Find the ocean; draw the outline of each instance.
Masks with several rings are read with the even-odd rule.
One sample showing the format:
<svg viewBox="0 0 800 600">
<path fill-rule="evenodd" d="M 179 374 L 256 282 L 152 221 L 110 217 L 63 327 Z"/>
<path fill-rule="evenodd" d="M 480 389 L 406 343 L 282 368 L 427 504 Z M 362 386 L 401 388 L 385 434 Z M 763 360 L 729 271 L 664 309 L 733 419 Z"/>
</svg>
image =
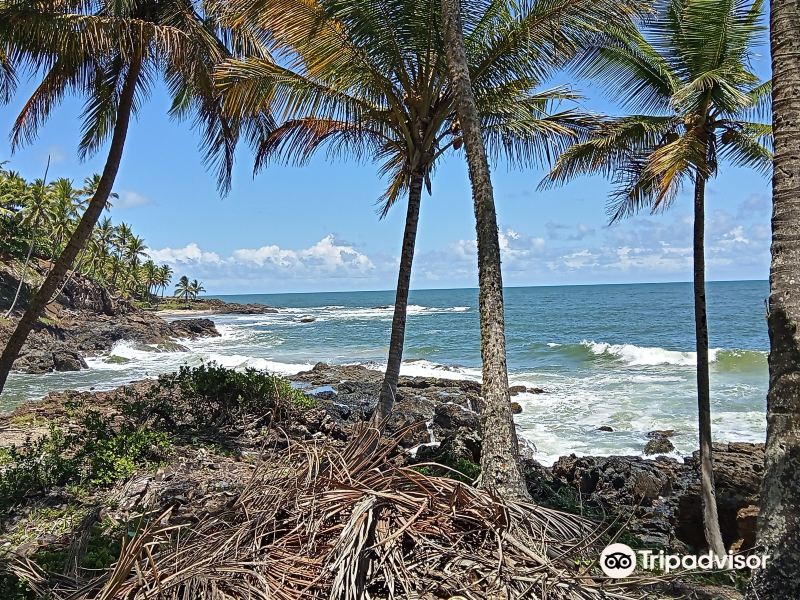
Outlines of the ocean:
<svg viewBox="0 0 800 600">
<path fill-rule="evenodd" d="M 524 410 L 516 419 L 521 434 L 537 448 L 537 458 L 547 465 L 562 454 L 641 454 L 648 430 L 675 429 L 676 456 L 692 452 L 697 446 L 692 291 L 690 283 L 642 284 L 511 288 L 505 289 L 509 382 L 545 388 L 546 394 L 516 396 Z M 12 374 L 0 401 L 0 411 L 50 391 L 71 388 L 107 389 L 137 379 L 177 369 L 179 365 L 213 361 L 229 367 L 253 367 L 290 375 L 320 362 L 363 364 L 380 370 L 387 354 L 394 292 L 354 292 L 218 296 L 224 300 L 243 303 L 260 303 L 280 308 L 277 314 L 212 316 L 223 337 L 185 342 L 191 352 L 157 352 L 122 341 L 108 355 L 88 359 L 90 369 L 79 372 L 32 375 Z M 767 281 L 711 282 L 707 287 L 711 356 L 712 427 L 716 441 L 764 441 L 768 346 L 764 302 L 768 294 Z M 479 321 L 476 289 L 412 290 L 402 374 L 480 379 Z M 613 427 L 613 432 L 598 431 L 601 426 Z M 302 317 L 314 317 L 314 322 L 301 323 Z"/>
</svg>

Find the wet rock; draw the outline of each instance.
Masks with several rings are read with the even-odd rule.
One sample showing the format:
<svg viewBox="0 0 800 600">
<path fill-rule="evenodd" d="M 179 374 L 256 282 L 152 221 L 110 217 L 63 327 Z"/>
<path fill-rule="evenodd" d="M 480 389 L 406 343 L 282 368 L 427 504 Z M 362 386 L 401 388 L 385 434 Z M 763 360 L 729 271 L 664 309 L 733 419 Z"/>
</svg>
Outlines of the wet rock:
<svg viewBox="0 0 800 600">
<path fill-rule="evenodd" d="M 190 319 L 181 319 L 171 322 L 169 326 L 173 336 L 179 338 L 187 338 L 192 339 L 202 337 L 219 337 L 220 335 L 213 321 L 207 318 L 192 318 Z"/>
<path fill-rule="evenodd" d="M 59 371 L 77 371 L 88 368 L 86 361 L 76 352 L 66 351 L 61 351 L 53 354 L 53 360 L 54 370 Z"/>
<path fill-rule="evenodd" d="M 522 407 L 519 402 L 513 401 L 509 404 L 511 404 L 511 410 L 512 414 L 521 414 L 523 411 Z"/>
<path fill-rule="evenodd" d="M 596 429 L 597 431 L 606 432 L 613 432 L 614 430 L 612 427 L 608 426 L 601 426 Z"/>
<path fill-rule="evenodd" d="M 509 387 L 509 393 L 511 397 L 521 394 L 521 393 L 538 394 L 544 393 L 546 391 L 544 389 L 536 387 L 529 387 L 522 385 L 515 385 Z"/>
<path fill-rule="evenodd" d="M 669 429 L 671 430 L 654 430 L 650 431 L 645 435 L 649 439 L 656 439 L 669 438 L 675 436 L 675 430 Z"/>
<path fill-rule="evenodd" d="M 317 318 L 310 316 L 303 316 L 297 320 L 301 323 L 311 323 L 317 320 L 315 319 Z"/>
<path fill-rule="evenodd" d="M 434 434 L 437 439 L 442 439 L 454 433 L 460 429 L 465 429 L 477 431 L 479 428 L 479 418 L 477 414 L 471 410 L 457 404 L 450 402 L 436 404 L 433 417 L 433 426 Z"/>
<path fill-rule="evenodd" d="M 395 403 L 394 409 L 388 418 L 386 425 L 386 432 L 390 434 L 402 434 L 401 445 L 405 447 L 412 447 L 432 442 L 427 424 L 434 416 L 434 402 L 423 396 L 414 396 L 405 398 Z"/>
<path fill-rule="evenodd" d="M 656 438 L 648 441 L 644 449 L 644 454 L 647 455 L 665 454 L 675 450 L 675 448 L 671 441 L 667 438 Z"/>
</svg>

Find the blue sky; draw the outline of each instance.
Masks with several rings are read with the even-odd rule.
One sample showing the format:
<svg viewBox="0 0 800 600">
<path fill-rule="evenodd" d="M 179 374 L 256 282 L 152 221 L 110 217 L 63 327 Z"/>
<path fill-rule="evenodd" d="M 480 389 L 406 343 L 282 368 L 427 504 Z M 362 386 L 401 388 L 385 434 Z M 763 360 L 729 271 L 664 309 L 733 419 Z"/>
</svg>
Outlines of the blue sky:
<svg viewBox="0 0 800 600">
<path fill-rule="evenodd" d="M 154 259 L 172 264 L 177 274 L 201 279 L 210 293 L 286 292 L 390 289 L 395 285 L 406 203 L 396 205 L 385 220 L 378 220 L 374 204 L 384 187 L 373 165 L 341 161 L 331 164 L 322 155 L 305 168 L 271 166 L 253 179 L 249 151 L 241 150 L 231 193 L 223 199 L 216 192 L 214 176 L 205 171 L 190 124 L 171 121 L 166 115 L 170 103 L 161 89 L 155 92 L 131 128 L 115 190 L 121 195 L 112 212 L 114 222 L 125 221 L 144 237 Z M 691 198 L 684 194 L 667 214 L 638 216 L 608 228 L 604 206 L 610 185 L 598 178 L 584 178 L 560 189 L 537 192 L 542 171 L 511 171 L 502 163 L 494 165 L 493 178 L 503 250 L 504 283 L 508 286 L 683 281 L 691 279 Z M 769 181 L 758 174 L 722 165 L 721 174 L 709 184 L 707 212 L 707 267 L 709 280 L 766 279 L 769 265 Z M 477 282 L 474 222 L 466 168 L 461 155 L 448 157 L 435 174 L 432 196 L 423 199 L 412 286 L 416 288 L 474 287 Z M 37 141 L 12 155 L 7 141 L 0 148 L 0 157 L 29 179 L 41 177 L 49 154 L 51 158 L 50 178 L 65 176 L 80 182 L 85 175 L 102 169 L 105 150 L 83 164 L 76 158 L 81 100 L 68 97 L 41 131 Z M 5 137 L 32 84 L 22 85 L 13 103 L 0 109 L 0 131 Z M 599 112 L 616 111 L 585 83 L 577 88 L 588 92 L 584 108 Z M 754 60 L 758 73 L 768 77 L 768 61 L 764 51 Z"/>
</svg>

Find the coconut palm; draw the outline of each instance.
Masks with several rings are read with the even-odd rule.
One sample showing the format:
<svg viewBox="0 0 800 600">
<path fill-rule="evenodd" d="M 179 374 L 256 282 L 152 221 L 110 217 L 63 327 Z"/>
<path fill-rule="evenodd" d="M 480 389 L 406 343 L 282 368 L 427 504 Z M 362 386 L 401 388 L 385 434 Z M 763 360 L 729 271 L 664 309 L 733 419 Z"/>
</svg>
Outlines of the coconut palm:
<svg viewBox="0 0 800 600">
<path fill-rule="evenodd" d="M 609 120 L 590 141 L 575 145 L 560 156 L 546 183 L 560 183 L 585 174 L 601 174 L 611 178 L 617 186 L 609 205 L 612 222 L 646 208 L 656 212 L 668 208 L 685 185 L 693 184 L 694 232 L 694 290 L 701 477 L 705 536 L 711 550 L 721 556 L 725 551 L 719 528 L 713 478 L 704 253 L 704 211 L 706 182 L 717 174 L 720 162 L 753 168 L 766 174 L 771 167 L 770 126 L 757 121 L 768 103 L 770 83 L 762 83 L 749 67 L 749 59 L 761 32 L 761 0 L 752 3 L 740 1 L 662 0 L 655 16 L 647 21 L 639 35 L 612 36 L 579 62 L 579 71 L 608 85 L 617 100 L 641 113 Z"/>
<path fill-rule="evenodd" d="M 83 187 L 80 192 L 89 200 L 96 194 L 99 188 L 101 179 L 101 174 L 95 173 L 90 176 L 85 178 L 83 183 Z M 117 200 L 119 198 L 119 194 L 112 191 L 106 200 L 105 209 L 109 213 L 113 206 L 113 200 Z"/>
<path fill-rule="evenodd" d="M 72 181 L 66 178 L 59 178 L 51 184 L 52 223 L 50 231 L 51 235 L 51 255 L 54 259 L 60 252 L 63 240 L 68 238 L 75 226 L 83 200 L 80 190 L 74 188 Z"/>
<path fill-rule="evenodd" d="M 20 228 L 30 230 L 30 239 L 28 251 L 26 255 L 20 280 L 11 304 L 4 316 L 8 318 L 12 313 L 17 303 L 26 278 L 30 260 L 34 252 L 39 226 L 52 220 L 51 203 L 51 188 L 45 182 L 47 174 L 46 170 L 44 179 L 35 181 L 31 184 L 19 187 L 21 195 L 18 200 L 21 206 L 19 213 L 19 219 Z"/>
<path fill-rule="evenodd" d="M 150 259 L 143 263 L 142 267 L 144 275 L 144 284 L 146 292 L 146 297 L 148 300 L 151 296 L 153 287 L 157 285 L 158 279 L 159 267 Z"/>
<path fill-rule="evenodd" d="M 201 130 L 206 162 L 217 169 L 221 190 L 227 190 L 233 158 L 233 150 L 243 127 L 221 114 L 219 97 L 213 86 L 212 73 L 215 63 L 242 52 L 258 54 L 263 47 L 261 40 L 244 27 L 231 30 L 220 21 L 216 0 L 55 0 L 44 3 L 39 0 L 0 0 L 0 46 L 3 50 L 0 69 L 0 88 L 10 83 L 9 67 L 43 76 L 16 121 L 12 137 L 12 146 L 31 141 L 64 95 L 71 92 L 86 98 L 80 153 L 83 158 L 96 152 L 110 139 L 105 166 L 87 208 L 38 292 L 34 295 L 0 357 L 0 391 L 25 340 L 66 273 L 86 243 L 110 195 L 120 165 L 131 115 L 137 113 L 158 75 L 162 75 L 173 100 L 170 115 L 180 118 L 191 116 Z"/>
<path fill-rule="evenodd" d="M 332 158 L 346 156 L 377 162 L 389 185 L 378 203 L 381 218 L 406 194 L 408 198 L 387 366 L 374 422 L 380 423 L 391 411 L 401 365 L 412 264 L 423 188 L 431 192 L 433 174 L 444 153 L 461 147 L 461 130 L 455 115 L 455 96 L 448 80 L 436 0 L 360 0 L 349 2 L 334 0 L 230 0 L 231 11 L 272 31 L 276 53 L 288 48 L 285 60 L 230 60 L 217 70 L 227 109 L 234 115 L 281 114 L 285 120 L 257 145 L 256 169 L 279 160 L 302 165 L 324 148 Z M 549 0 L 519 4 L 516 10 L 504 2 L 476 3 L 469 15 L 470 68 L 475 72 L 476 98 L 490 153 L 520 167 L 537 165 L 551 151 L 579 138 L 591 120 L 577 110 L 560 108 L 560 103 L 576 98 L 567 88 L 542 89 L 541 82 L 608 18 L 625 14 L 620 2 L 608 0 Z"/>
<path fill-rule="evenodd" d="M 767 428 L 765 468 L 760 499 L 761 507 L 758 526 L 757 544 L 763 554 L 770 557 L 764 568 L 754 573 L 747 594 L 747 600 L 780 600 L 800 597 L 800 537 L 797 532 L 800 519 L 800 360 L 800 344 L 796 325 L 800 320 L 800 206 L 800 54 L 800 4 L 789 0 L 772 0 L 770 10 L 773 87 L 772 100 L 775 154 L 773 176 L 772 255 L 767 319 L 770 337 L 769 384 L 767 399 Z"/>
<path fill-rule="evenodd" d="M 157 284 L 161 291 L 161 296 L 163 300 L 164 292 L 168 285 L 170 284 L 173 272 L 170 266 L 166 264 L 159 266 L 157 277 Z"/>
<path fill-rule="evenodd" d="M 443 25 L 448 66 L 455 95 L 457 115 L 461 126 L 471 183 L 476 222 L 479 280 L 479 303 L 482 365 L 481 448 L 481 478 L 483 484 L 505 498 L 529 499 L 529 495 L 520 466 L 518 442 L 509 399 L 504 324 L 504 309 L 498 229 L 486 147 L 481 127 L 481 117 L 473 90 L 461 19 L 460 0 L 441 0 Z"/>
<path fill-rule="evenodd" d="M 189 287 L 192 299 L 196 299 L 200 294 L 206 291 L 201 282 L 195 279 L 191 283 Z"/>
<path fill-rule="evenodd" d="M 175 297 L 183 298 L 187 305 L 192 294 L 192 285 L 187 276 L 183 275 L 179 280 L 175 287 Z"/>
</svg>

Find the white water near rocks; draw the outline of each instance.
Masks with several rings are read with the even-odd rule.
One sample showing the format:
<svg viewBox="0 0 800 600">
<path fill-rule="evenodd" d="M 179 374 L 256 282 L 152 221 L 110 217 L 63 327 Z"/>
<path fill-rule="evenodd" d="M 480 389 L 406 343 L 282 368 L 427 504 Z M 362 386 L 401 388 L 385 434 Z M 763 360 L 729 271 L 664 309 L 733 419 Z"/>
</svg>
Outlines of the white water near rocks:
<svg viewBox="0 0 800 600">
<path fill-rule="evenodd" d="M 678 454 L 691 452 L 696 446 L 696 409 L 691 285 L 687 284 L 513 288 L 506 291 L 510 383 L 546 388 L 547 394 L 518 394 L 524 412 L 516 417 L 521 434 L 536 445 L 538 458 L 547 464 L 562 454 L 640 454 L 651 429 L 676 429 L 674 441 Z M 222 337 L 181 342 L 190 352 L 158 352 L 158 348 L 120 342 L 106 355 L 87 359 L 90 369 L 79 372 L 38 375 L 13 374 L 0 400 L 0 410 L 62 388 L 109 389 L 127 382 L 176 370 L 181 365 L 196 365 L 212 361 L 228 367 L 264 369 L 290 376 L 320 361 L 383 369 L 392 317 L 392 292 L 358 292 L 350 293 L 260 295 L 222 297 L 237 302 L 258 302 L 282 308 L 276 313 L 260 315 L 211 315 Z M 722 441 L 763 441 L 768 346 L 762 304 L 767 292 L 766 282 L 709 283 L 713 420 L 715 438 Z M 480 380 L 477 290 L 431 290 L 412 292 L 402 374 Z M 597 431 L 600 426 L 611 426 L 614 432 Z"/>
</svg>

